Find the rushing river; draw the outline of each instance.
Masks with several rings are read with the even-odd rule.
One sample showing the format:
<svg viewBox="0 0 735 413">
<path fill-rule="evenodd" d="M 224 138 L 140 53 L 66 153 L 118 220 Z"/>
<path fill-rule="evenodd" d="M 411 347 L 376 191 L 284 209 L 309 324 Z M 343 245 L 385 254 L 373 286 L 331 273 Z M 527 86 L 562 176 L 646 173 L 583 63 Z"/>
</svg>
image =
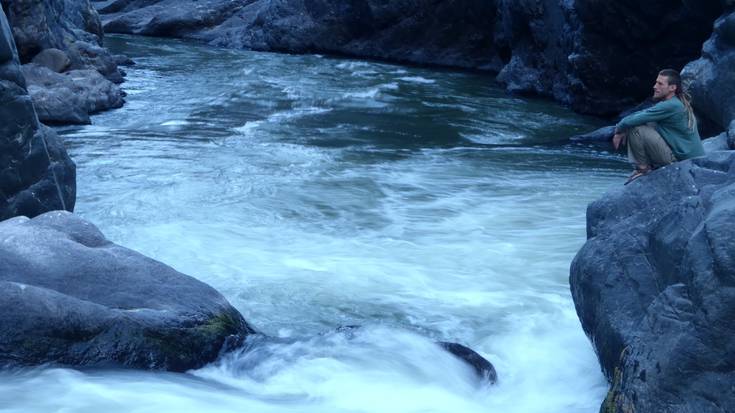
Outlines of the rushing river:
<svg viewBox="0 0 735 413">
<path fill-rule="evenodd" d="M 0 412 L 406 412 L 595 413 L 607 389 L 592 349 L 578 322 L 568 288 L 568 264 L 585 239 L 585 206 L 613 185 L 621 185 L 626 165 L 602 148 L 563 144 L 564 137 L 599 126 L 598 121 L 576 115 L 549 102 L 510 97 L 485 75 L 318 56 L 297 56 L 216 49 L 180 41 L 129 37 L 110 37 L 107 46 L 134 59 L 138 65 L 128 69 L 126 107 L 93 117 L 93 126 L 59 128 L 78 167 L 78 214 L 96 224 L 112 240 L 166 263 L 219 289 L 255 328 L 273 337 L 188 374 L 42 368 L 0 374 Z M 483 383 L 464 365 L 432 343 L 441 340 L 466 344 L 494 363 L 500 377 L 496 387 Z M 337 329 L 349 325 L 363 326 L 346 332 Z"/>
</svg>

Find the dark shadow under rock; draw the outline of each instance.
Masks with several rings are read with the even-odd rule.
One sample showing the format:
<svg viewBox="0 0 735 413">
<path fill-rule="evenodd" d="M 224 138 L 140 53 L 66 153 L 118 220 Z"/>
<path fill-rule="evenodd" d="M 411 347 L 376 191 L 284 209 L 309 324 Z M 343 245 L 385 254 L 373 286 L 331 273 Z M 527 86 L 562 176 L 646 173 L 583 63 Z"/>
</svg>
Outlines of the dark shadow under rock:
<svg viewBox="0 0 735 413">
<path fill-rule="evenodd" d="M 0 365 L 36 365 L 50 363 L 73 366 L 120 366 L 134 368 L 183 371 L 200 367 L 216 358 L 224 348 L 235 346 L 253 331 L 238 312 L 214 289 L 161 263 L 107 241 L 95 226 L 68 212 L 54 211 L 29 219 L 21 216 L 0 223 Z"/>
</svg>

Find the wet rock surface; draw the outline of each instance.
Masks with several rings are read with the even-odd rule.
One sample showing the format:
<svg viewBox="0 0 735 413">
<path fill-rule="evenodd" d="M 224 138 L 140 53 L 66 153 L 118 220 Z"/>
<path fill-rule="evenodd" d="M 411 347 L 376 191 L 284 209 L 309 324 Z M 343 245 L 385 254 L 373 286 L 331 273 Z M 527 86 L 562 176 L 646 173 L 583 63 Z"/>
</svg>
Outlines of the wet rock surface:
<svg viewBox="0 0 735 413">
<path fill-rule="evenodd" d="M 478 376 L 492 384 L 497 383 L 497 374 L 493 365 L 479 354 L 473 350 L 461 344 L 450 342 L 439 342 L 438 344 L 444 349 L 469 365 L 470 365 Z"/>
<path fill-rule="evenodd" d="M 731 390 L 734 386 L 735 332 L 731 321 L 735 315 L 735 183 L 735 152 L 722 151 L 700 158 L 673 164 L 611 191 L 588 207 L 587 218 L 588 240 L 572 263 L 570 281 L 574 302 L 583 327 L 595 347 L 604 372 L 612 385 L 601 411 L 657 411 L 678 412 L 735 411 L 735 397 Z"/>
<path fill-rule="evenodd" d="M 237 311 L 214 289 L 161 263 L 110 242 L 90 223 L 68 212 L 53 211 L 31 219 L 19 217 L 0 222 L 0 365 L 36 365 L 48 363 L 75 366 L 120 366 L 134 368 L 182 371 L 199 367 L 215 359 L 223 349 L 238 345 L 252 330 Z"/>
</svg>

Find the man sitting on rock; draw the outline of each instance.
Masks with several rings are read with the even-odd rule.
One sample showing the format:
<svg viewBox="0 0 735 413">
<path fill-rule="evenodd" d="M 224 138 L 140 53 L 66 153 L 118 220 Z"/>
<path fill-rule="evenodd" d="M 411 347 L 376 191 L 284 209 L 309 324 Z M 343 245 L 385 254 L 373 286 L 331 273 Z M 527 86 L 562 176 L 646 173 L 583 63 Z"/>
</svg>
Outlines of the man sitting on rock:
<svg viewBox="0 0 735 413">
<path fill-rule="evenodd" d="M 704 151 L 698 131 L 695 117 L 688 97 L 683 89 L 680 75 L 676 70 L 666 69 L 659 72 L 654 88 L 653 100 L 657 103 L 653 106 L 625 117 L 616 125 L 613 143 L 616 150 L 627 141 L 628 156 L 636 169 L 625 184 L 656 169 L 674 162 L 704 155 Z"/>
</svg>

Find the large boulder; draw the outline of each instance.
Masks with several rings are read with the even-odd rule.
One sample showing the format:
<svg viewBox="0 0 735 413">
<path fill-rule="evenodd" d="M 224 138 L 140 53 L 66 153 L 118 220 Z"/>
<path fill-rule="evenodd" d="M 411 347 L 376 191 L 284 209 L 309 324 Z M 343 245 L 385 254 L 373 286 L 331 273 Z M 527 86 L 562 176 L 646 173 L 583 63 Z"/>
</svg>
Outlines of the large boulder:
<svg viewBox="0 0 735 413">
<path fill-rule="evenodd" d="M 73 210 L 76 194 L 75 166 L 67 154 L 62 141 L 52 130 L 41 125 L 38 120 L 21 72 L 15 47 L 9 26 L 4 13 L 0 9 L 0 220 L 20 215 L 35 216 L 48 211 L 60 209 Z"/>
<path fill-rule="evenodd" d="M 602 412 L 720 412 L 735 411 L 735 363 L 735 264 L 735 151 L 721 151 L 703 157 L 670 165 L 624 186 L 613 189 L 587 208 L 587 241 L 572 263 L 570 281 L 574 302 L 583 327 L 594 345 L 604 372 L 611 384 Z"/>
<path fill-rule="evenodd" d="M 47 363 L 78 366 L 121 366 L 135 368 L 181 371 L 200 367 L 216 358 L 222 350 L 239 344 L 245 336 L 253 332 L 239 313 L 214 289 L 161 263 L 110 242 L 90 223 L 68 212 L 53 211 L 34 218 L 16 217 L 0 223 L 0 365 L 37 365 Z"/>
<path fill-rule="evenodd" d="M 714 31 L 710 39 L 704 43 L 701 58 L 688 64 L 683 71 L 683 77 L 689 84 L 689 89 L 693 98 L 693 102 L 700 115 L 717 124 L 721 130 L 726 130 L 731 122 L 735 121 L 735 68 L 735 25 L 735 10 L 718 19 L 714 26 Z"/>
<path fill-rule="evenodd" d="M 724 6 L 721 0 L 690 1 L 656 0 L 643 3 L 633 0 L 606 2 L 595 0 L 432 0 L 428 1 L 398 0 L 388 2 L 380 0 L 109 0 L 98 3 L 105 31 L 200 39 L 217 46 L 291 52 L 321 52 L 486 70 L 498 73 L 498 80 L 512 91 L 550 96 L 584 113 L 615 114 L 649 96 L 656 73 L 664 67 L 680 68 L 697 57 L 702 44 L 711 33 L 712 22 L 723 13 Z"/>
</svg>

